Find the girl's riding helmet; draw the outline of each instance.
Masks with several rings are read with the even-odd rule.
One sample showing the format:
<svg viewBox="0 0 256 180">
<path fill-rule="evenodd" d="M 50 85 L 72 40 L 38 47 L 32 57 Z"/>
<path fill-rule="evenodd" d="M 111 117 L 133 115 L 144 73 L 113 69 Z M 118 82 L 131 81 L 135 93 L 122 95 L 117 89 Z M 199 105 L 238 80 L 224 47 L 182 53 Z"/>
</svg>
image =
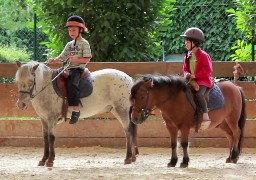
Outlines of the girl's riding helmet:
<svg viewBox="0 0 256 180">
<path fill-rule="evenodd" d="M 202 30 L 196 27 L 191 27 L 193 28 L 188 28 L 185 32 L 185 33 L 179 36 L 187 38 L 189 39 L 198 41 L 199 43 L 203 43 L 205 40 L 205 36 Z"/>
</svg>

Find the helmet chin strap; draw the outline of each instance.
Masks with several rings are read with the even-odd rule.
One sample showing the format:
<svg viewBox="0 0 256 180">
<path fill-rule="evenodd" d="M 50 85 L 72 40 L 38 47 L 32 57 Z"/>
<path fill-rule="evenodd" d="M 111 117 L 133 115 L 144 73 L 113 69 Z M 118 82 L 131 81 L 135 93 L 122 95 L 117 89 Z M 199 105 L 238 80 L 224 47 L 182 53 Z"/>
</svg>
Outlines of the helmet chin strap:
<svg viewBox="0 0 256 180">
<path fill-rule="evenodd" d="M 79 32 L 76 38 L 75 37 L 74 47 L 76 44 L 77 39 L 81 33 L 81 29 L 83 29 L 79 27 Z"/>
<path fill-rule="evenodd" d="M 188 50 L 191 51 L 196 47 L 195 44 L 192 46 L 193 43 L 190 39 L 191 44 L 190 42 L 191 46 L 189 47 L 192 47 Z"/>
<path fill-rule="evenodd" d="M 185 60 L 188 61 L 189 60 L 188 56 L 188 52 L 193 50 L 196 46 L 195 43 L 192 47 L 193 42 L 190 40 L 190 45 L 191 45 L 189 50 L 186 50 Z"/>
</svg>

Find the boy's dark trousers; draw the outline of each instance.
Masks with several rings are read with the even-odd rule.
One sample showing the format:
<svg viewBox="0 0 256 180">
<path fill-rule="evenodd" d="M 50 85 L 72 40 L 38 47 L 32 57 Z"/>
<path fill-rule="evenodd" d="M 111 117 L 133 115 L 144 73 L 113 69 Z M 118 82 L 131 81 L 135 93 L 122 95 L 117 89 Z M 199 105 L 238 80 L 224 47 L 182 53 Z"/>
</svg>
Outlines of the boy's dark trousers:
<svg viewBox="0 0 256 180">
<path fill-rule="evenodd" d="M 70 75 L 67 80 L 67 97 L 68 105 L 71 106 L 79 106 L 80 99 L 79 98 L 79 84 L 80 76 L 83 71 L 84 70 L 80 68 L 77 68 L 73 69 L 69 69 L 70 73 Z"/>
</svg>

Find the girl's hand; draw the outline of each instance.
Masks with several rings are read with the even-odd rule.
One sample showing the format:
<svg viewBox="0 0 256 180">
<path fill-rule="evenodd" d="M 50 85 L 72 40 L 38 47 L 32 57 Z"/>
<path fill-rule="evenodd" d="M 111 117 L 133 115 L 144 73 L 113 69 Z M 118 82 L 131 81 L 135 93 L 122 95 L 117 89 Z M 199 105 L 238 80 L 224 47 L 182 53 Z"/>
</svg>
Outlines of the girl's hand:
<svg viewBox="0 0 256 180">
<path fill-rule="evenodd" d="M 190 77 L 191 79 L 195 79 L 195 75 L 191 74 Z"/>
<path fill-rule="evenodd" d="M 189 79 L 191 74 L 190 73 L 186 73 L 185 75 L 185 79 L 189 80 L 187 79 Z"/>
</svg>

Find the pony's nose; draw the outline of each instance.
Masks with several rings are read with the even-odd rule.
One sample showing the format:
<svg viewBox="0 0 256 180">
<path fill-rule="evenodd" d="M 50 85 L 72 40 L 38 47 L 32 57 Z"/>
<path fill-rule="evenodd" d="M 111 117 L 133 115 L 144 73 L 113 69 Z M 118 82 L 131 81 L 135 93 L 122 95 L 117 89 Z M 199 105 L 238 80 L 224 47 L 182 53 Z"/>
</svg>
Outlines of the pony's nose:
<svg viewBox="0 0 256 180">
<path fill-rule="evenodd" d="M 133 117 L 132 119 L 131 117 L 131 121 L 135 124 L 141 124 L 138 122 L 138 118 L 137 117 Z"/>
</svg>

